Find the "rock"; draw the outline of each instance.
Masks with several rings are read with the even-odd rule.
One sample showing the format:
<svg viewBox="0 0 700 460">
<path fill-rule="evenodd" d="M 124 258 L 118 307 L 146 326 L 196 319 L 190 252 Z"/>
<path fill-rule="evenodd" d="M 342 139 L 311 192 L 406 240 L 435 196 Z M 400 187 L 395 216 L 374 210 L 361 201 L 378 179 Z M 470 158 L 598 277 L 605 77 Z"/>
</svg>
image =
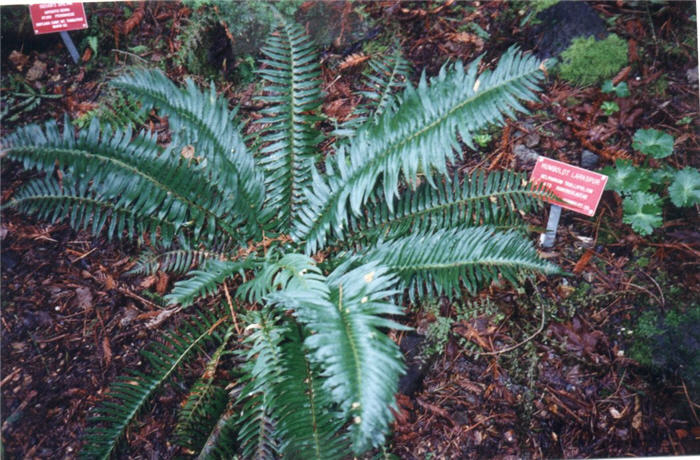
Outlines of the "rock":
<svg viewBox="0 0 700 460">
<path fill-rule="evenodd" d="M 699 78 L 698 71 L 698 66 L 694 66 L 696 67 L 687 70 L 686 73 L 686 77 L 689 83 L 692 84 L 697 83 Z"/>
<path fill-rule="evenodd" d="M 586 149 L 584 149 L 581 154 L 581 159 L 580 163 L 582 168 L 592 170 L 597 168 L 599 164 L 599 156 L 596 154 Z"/>
<path fill-rule="evenodd" d="M 525 144 L 529 149 L 538 145 L 540 141 L 540 136 L 536 133 L 534 132 L 530 132 L 532 133 L 527 134 L 524 139 Z"/>
<path fill-rule="evenodd" d="M 608 34 L 605 23 L 593 8 L 585 2 L 573 1 L 561 1 L 537 14 L 537 19 L 540 23 L 533 28 L 529 41 L 534 44 L 539 59 L 546 59 L 558 55 L 568 47 L 574 38 L 593 36 L 597 38 L 602 38 Z"/>
<path fill-rule="evenodd" d="M 31 68 L 27 71 L 26 78 L 29 81 L 34 81 L 38 80 L 43 77 L 46 72 L 47 68 L 47 64 L 37 59 L 33 64 Z"/>
<path fill-rule="evenodd" d="M 534 150 L 530 148 L 523 144 L 517 144 L 513 150 L 515 157 L 515 168 L 518 170 L 529 170 L 533 169 L 538 158 L 539 154 Z"/>
</svg>

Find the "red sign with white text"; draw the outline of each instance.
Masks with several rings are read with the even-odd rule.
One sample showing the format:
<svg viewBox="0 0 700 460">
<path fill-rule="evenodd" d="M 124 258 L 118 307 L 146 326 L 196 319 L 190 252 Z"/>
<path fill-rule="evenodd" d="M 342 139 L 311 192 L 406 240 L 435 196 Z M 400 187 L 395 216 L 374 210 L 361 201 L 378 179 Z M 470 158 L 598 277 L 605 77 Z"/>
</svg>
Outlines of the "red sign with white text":
<svg viewBox="0 0 700 460">
<path fill-rule="evenodd" d="M 608 179 L 607 176 L 562 162 L 539 156 L 530 178 L 531 182 L 536 185 L 544 183 L 562 202 L 551 201 L 551 203 L 588 216 L 593 216 L 598 205 Z"/>
<path fill-rule="evenodd" d="M 34 32 L 36 34 L 43 34 L 84 29 L 88 27 L 85 11 L 82 3 L 68 2 L 59 2 L 57 3 L 33 4 L 29 6 Z"/>
</svg>

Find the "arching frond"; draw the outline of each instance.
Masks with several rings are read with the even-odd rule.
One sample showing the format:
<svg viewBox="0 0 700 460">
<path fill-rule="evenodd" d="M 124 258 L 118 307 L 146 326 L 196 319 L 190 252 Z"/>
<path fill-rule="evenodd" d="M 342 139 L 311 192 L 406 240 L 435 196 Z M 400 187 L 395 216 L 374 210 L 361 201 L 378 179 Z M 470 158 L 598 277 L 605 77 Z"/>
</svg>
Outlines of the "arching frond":
<svg viewBox="0 0 700 460">
<path fill-rule="evenodd" d="M 157 144 L 155 134 L 141 133 L 135 137 L 130 129 L 112 131 L 108 126 L 103 131 L 95 118 L 89 128 L 79 132 L 78 137 L 74 136 L 73 129 L 66 118 L 62 135 L 54 121 L 47 123 L 44 129 L 34 125 L 21 128 L 3 140 L 3 146 L 10 158 L 22 161 L 26 168 L 35 167 L 51 175 L 57 164 L 69 174 L 71 178 L 85 187 L 91 180 L 91 189 L 105 200 L 113 201 L 118 208 L 129 208 L 137 215 L 153 215 L 157 218 L 170 222 L 178 229 L 182 227 L 191 228 L 194 238 L 202 236 L 211 241 L 224 234 L 232 238 L 238 238 L 237 228 L 241 222 L 234 214 L 228 212 L 228 204 L 208 181 L 198 165 L 184 161 L 175 160 Z"/>
<path fill-rule="evenodd" d="M 357 218 L 351 217 L 346 237 L 339 244 L 357 241 L 377 242 L 378 239 L 391 239 L 398 236 L 421 232 L 465 226 L 491 225 L 501 227 L 511 227 L 522 222 L 522 215 L 539 206 L 552 194 L 542 187 L 533 187 L 524 175 L 506 171 L 486 174 L 481 169 L 465 177 L 461 185 L 457 174 L 450 180 L 438 182 L 434 188 L 425 183 L 416 190 L 404 192 L 391 208 L 383 200 L 381 196 L 369 200 L 365 214 Z"/>
<path fill-rule="evenodd" d="M 296 254 L 287 254 L 276 260 L 266 260 L 253 278 L 240 286 L 237 292 L 237 296 L 250 302 L 260 302 L 269 293 L 286 288 L 291 285 L 295 287 L 299 286 L 304 289 L 311 290 L 325 290 L 325 279 L 322 275 L 314 260 L 307 256 Z"/>
<path fill-rule="evenodd" d="M 199 451 L 227 406 L 229 398 L 225 388 L 216 382 L 216 372 L 224 350 L 233 334 L 233 329 L 231 325 L 223 336 L 221 343 L 208 362 L 202 376 L 192 387 L 178 415 L 178 420 L 174 435 L 177 444 L 195 451 Z"/>
<path fill-rule="evenodd" d="M 278 228 L 287 233 L 296 217 L 299 209 L 305 202 L 304 192 L 310 185 L 316 152 L 315 147 L 321 139 L 320 131 L 314 126 L 319 117 L 313 113 L 320 104 L 320 68 L 315 47 L 298 24 L 283 24 L 267 41 L 266 46 L 261 49 L 266 58 L 261 61 L 267 66 L 257 71 L 266 83 L 266 94 L 259 99 L 269 104 L 262 112 L 266 116 L 257 121 L 265 126 L 259 160 L 265 171 L 265 183 L 268 197 L 266 205 L 277 212 Z"/>
<path fill-rule="evenodd" d="M 106 227 L 107 238 L 122 237 L 125 231 L 127 237 L 142 239 L 143 233 L 149 233 L 152 239 L 159 238 L 164 244 L 169 244 L 178 228 L 177 223 L 149 214 L 143 214 L 141 210 L 126 206 L 121 206 L 105 199 L 88 189 L 85 184 L 78 186 L 66 181 L 62 185 L 54 178 L 34 180 L 24 185 L 10 201 L 2 207 L 16 207 L 19 211 L 53 222 L 65 219 L 75 230 L 88 229 L 96 236 Z"/>
<path fill-rule="evenodd" d="M 370 71 L 365 75 L 365 82 L 370 89 L 358 92 L 366 99 L 354 110 L 353 117 L 347 120 L 331 133 L 336 136 L 349 138 L 354 136 L 356 130 L 369 120 L 375 121 L 383 114 L 388 111 L 395 111 L 398 103 L 397 91 L 405 87 L 408 81 L 410 66 L 403 56 L 397 44 L 393 53 L 387 56 L 383 56 L 378 59 L 369 60 Z"/>
<path fill-rule="evenodd" d="M 341 266 L 327 278 L 327 288 L 314 290 L 291 288 L 268 295 L 270 301 L 281 308 L 291 310 L 295 316 L 312 334 L 305 338 L 304 345 L 310 349 L 312 362 L 320 367 L 325 378 L 323 385 L 350 423 L 350 435 L 353 452 L 360 453 L 383 442 L 385 433 L 392 418 L 391 409 L 394 405 L 394 395 L 397 390 L 398 377 L 404 370 L 401 354 L 396 344 L 382 332 L 382 328 L 406 329 L 383 315 L 401 315 L 400 307 L 382 300 L 396 292 L 393 288 L 395 281 L 384 268 L 376 264 L 367 264 L 346 273 L 347 265 Z"/>
<path fill-rule="evenodd" d="M 203 165 L 213 181 L 224 193 L 228 206 L 233 207 L 239 215 L 244 216 L 249 236 L 256 235 L 259 231 L 257 223 L 263 221 L 269 217 L 262 209 L 265 194 L 263 184 L 263 176 L 256 166 L 252 155 L 248 150 L 240 134 L 238 125 L 234 121 L 235 112 L 228 109 L 227 101 L 217 95 L 213 83 L 208 94 L 201 91 L 192 80 L 187 79 L 185 88 L 179 88 L 160 71 L 140 69 L 128 74 L 122 75 L 111 82 L 114 86 L 138 97 L 145 106 L 156 107 L 162 115 L 166 115 L 174 136 L 172 144 L 180 149 L 189 146 L 193 148 L 189 155 L 194 159 L 203 160 Z"/>
<path fill-rule="evenodd" d="M 142 352 L 151 365 L 151 372 L 147 374 L 134 371 L 120 378 L 112 384 L 106 398 L 95 408 L 93 417 L 89 419 L 86 431 L 86 443 L 81 452 L 81 458 L 92 459 L 108 459 L 114 452 L 126 429 L 161 385 L 185 362 L 189 359 L 208 342 L 220 342 L 221 338 L 216 332 L 216 328 L 222 321 L 210 313 L 200 311 L 195 322 L 183 324 L 177 333 L 165 335 L 165 341 L 169 346 L 154 344 L 150 350 Z"/>
<path fill-rule="evenodd" d="M 245 363 L 243 367 L 244 375 L 243 380 L 244 384 L 237 402 L 240 411 L 237 423 L 238 440 L 242 457 L 248 459 L 265 459 L 277 457 L 279 450 L 279 438 L 276 431 L 276 420 L 274 420 L 273 389 L 281 382 L 284 369 L 281 360 L 281 345 L 288 330 L 279 325 L 281 318 L 268 309 L 249 312 L 249 318 L 251 334 L 243 342 L 249 347 L 241 352 Z"/>
<path fill-rule="evenodd" d="M 159 271 L 167 272 L 177 274 L 184 274 L 197 265 L 207 260 L 212 259 L 225 260 L 226 254 L 220 250 L 212 251 L 200 249 L 178 248 L 180 249 L 160 250 L 146 249 L 140 255 L 133 268 L 126 274 L 139 274 L 152 275 Z"/>
<path fill-rule="evenodd" d="M 474 294 L 478 287 L 501 276 L 517 285 L 516 277 L 520 271 L 536 271 L 549 274 L 562 273 L 557 266 L 540 258 L 530 242 L 517 232 L 500 233 L 489 227 L 472 227 L 423 232 L 386 242 L 358 257 L 363 261 L 376 261 L 385 265 L 401 279 L 401 287 L 409 290 L 409 295 L 412 301 L 418 296 L 436 294 L 457 295 L 462 285 Z"/>
<path fill-rule="evenodd" d="M 210 259 L 205 262 L 201 268 L 189 272 L 190 276 L 186 279 L 176 282 L 171 293 L 165 296 L 165 300 L 170 304 L 187 307 L 193 304 L 198 298 L 215 294 L 226 280 L 240 274 L 245 279 L 245 270 L 253 268 L 257 262 L 252 258 L 235 261 L 225 261 Z"/>
<path fill-rule="evenodd" d="M 493 71 L 485 71 L 477 76 L 478 59 L 465 70 L 460 63 L 448 68 L 443 67 L 439 75 L 428 82 L 424 75 L 417 88 L 407 87 L 397 112 L 384 114 L 376 123 L 368 123 L 358 131 L 347 148 L 340 146 L 334 158 L 326 163 L 326 179 L 315 173 L 311 190 L 308 196 L 309 204 L 303 211 L 292 235 L 298 241 L 305 241 L 307 253 L 312 253 L 324 246 L 330 231 L 341 233 L 347 224 L 348 212 L 359 215 L 362 206 L 371 195 L 380 178 L 383 195 L 390 208 L 398 191 L 400 176 L 408 183 L 416 183 L 419 174 L 424 174 L 429 184 L 434 185 L 433 173 L 446 174 L 448 163 L 454 160 L 455 152 L 461 151 L 457 142 L 457 134 L 470 146 L 472 133 L 490 124 L 503 122 L 505 116 L 512 116 L 518 111 L 526 111 L 518 100 L 535 100 L 536 83 L 542 75 L 538 61 L 511 48 L 503 56 Z"/>
<path fill-rule="evenodd" d="M 299 458 L 321 460 L 330 460 L 342 458 L 348 453 L 350 447 L 348 438 L 340 431 L 345 421 L 344 417 L 339 413 L 327 388 L 323 386 L 322 368 L 317 364 L 310 361 L 301 342 L 298 329 L 291 329 L 282 346 L 282 363 L 284 367 L 279 384 L 272 388 L 274 413 L 277 423 L 277 430 L 282 440 L 280 448 L 286 458 Z"/>
</svg>

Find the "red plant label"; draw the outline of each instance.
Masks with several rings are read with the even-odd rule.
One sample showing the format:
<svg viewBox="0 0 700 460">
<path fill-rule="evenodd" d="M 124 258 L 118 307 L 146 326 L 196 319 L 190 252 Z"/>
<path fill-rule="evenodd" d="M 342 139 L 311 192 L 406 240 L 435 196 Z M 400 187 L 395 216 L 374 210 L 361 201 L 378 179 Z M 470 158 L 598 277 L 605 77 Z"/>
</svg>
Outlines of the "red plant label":
<svg viewBox="0 0 700 460">
<path fill-rule="evenodd" d="M 36 4 L 29 5 L 30 13 L 35 35 L 84 29 L 88 27 L 85 11 L 82 3 L 68 2 Z"/>
<path fill-rule="evenodd" d="M 590 216 L 594 215 L 607 182 L 607 176 L 562 162 L 539 156 L 530 178 L 531 182 L 536 185 L 545 184 L 553 194 L 563 201 L 563 203 L 550 200 L 551 203 L 576 212 Z"/>
</svg>

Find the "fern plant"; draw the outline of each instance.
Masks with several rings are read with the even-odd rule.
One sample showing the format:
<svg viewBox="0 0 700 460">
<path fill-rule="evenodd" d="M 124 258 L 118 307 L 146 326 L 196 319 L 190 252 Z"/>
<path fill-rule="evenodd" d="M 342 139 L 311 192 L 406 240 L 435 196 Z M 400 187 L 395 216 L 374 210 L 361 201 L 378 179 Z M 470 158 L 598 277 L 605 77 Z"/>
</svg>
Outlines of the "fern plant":
<svg viewBox="0 0 700 460">
<path fill-rule="evenodd" d="M 300 457 L 327 459 L 360 454 L 383 443 L 391 421 L 398 378 L 404 370 L 401 353 L 386 332 L 407 328 L 395 320 L 401 315 L 400 300 L 439 294 L 457 296 L 501 277 L 516 283 L 522 272 L 558 273 L 557 266 L 540 259 L 523 232 L 522 214 L 539 204 L 547 191 L 531 187 L 522 176 L 510 172 L 458 174 L 452 166 L 475 133 L 524 109 L 522 101 L 533 101 L 542 71 L 536 59 L 510 48 L 492 70 L 478 71 L 481 63 L 445 65 L 436 77 L 422 76 L 416 88 L 406 82 L 402 95 L 393 95 L 397 74 L 407 72 L 399 56 L 373 67 L 368 86 L 375 87 L 357 114 L 362 121 L 335 139 L 325 160 L 316 146 L 326 137 L 319 129 L 321 96 L 318 58 L 313 45 L 298 25 L 284 24 L 267 40 L 260 75 L 266 84 L 261 134 L 247 142 L 235 113 L 213 89 L 202 91 L 190 81 L 180 88 L 159 71 L 137 70 L 113 80 L 112 85 L 140 102 L 140 107 L 168 117 L 172 140 L 163 147 L 153 133 L 103 126 L 96 120 L 76 134 L 67 119 L 62 132 L 55 122 L 22 128 L 2 141 L 4 155 L 44 172 L 46 177 L 27 184 L 7 205 L 49 220 L 67 219 L 73 227 L 152 243 L 134 270 L 188 272 L 165 299 L 176 308 L 187 308 L 203 297 L 224 294 L 221 311 L 200 313 L 148 353 L 153 366 L 150 374 L 131 374 L 114 384 L 108 398 L 93 412 L 83 456 L 108 459 L 115 451 L 126 430 L 153 395 L 189 358 L 209 352 L 206 369 L 185 399 L 175 433 L 175 442 L 204 459 L 240 455 L 245 458 Z M 222 381 L 220 367 L 233 365 L 234 382 Z"/>
</svg>

